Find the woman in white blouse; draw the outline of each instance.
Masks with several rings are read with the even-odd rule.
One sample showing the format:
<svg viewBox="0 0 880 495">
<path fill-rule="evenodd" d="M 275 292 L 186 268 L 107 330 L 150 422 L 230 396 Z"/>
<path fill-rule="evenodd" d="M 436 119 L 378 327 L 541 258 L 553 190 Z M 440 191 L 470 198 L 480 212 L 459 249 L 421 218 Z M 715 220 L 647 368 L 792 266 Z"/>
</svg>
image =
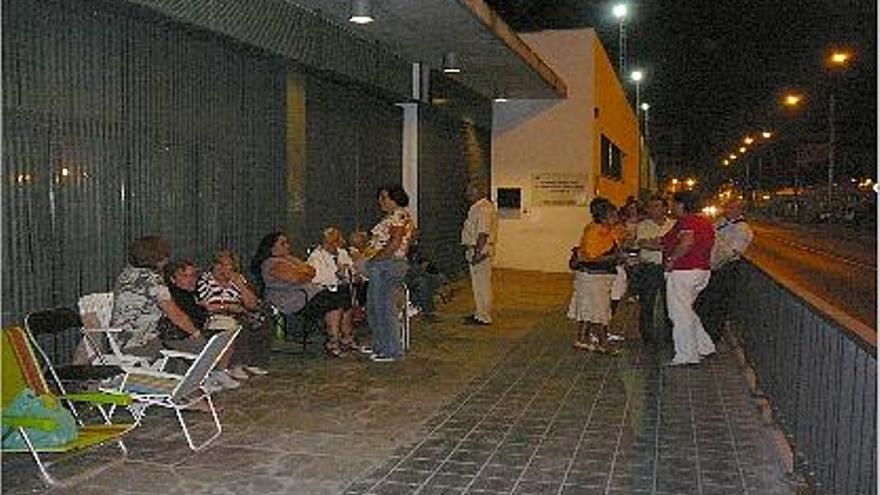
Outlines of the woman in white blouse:
<svg viewBox="0 0 880 495">
<path fill-rule="evenodd" d="M 366 254 L 369 259 L 366 267 L 369 280 L 367 299 L 367 318 L 372 334 L 372 349 L 371 360 L 378 362 L 388 362 L 403 358 L 403 353 L 399 332 L 398 307 L 404 277 L 408 267 L 406 259 L 410 241 L 414 230 L 414 225 L 410 214 L 406 208 L 409 203 L 408 195 L 400 185 L 387 185 L 378 190 L 378 205 L 385 216 L 371 231 L 371 238 Z"/>
<path fill-rule="evenodd" d="M 343 352 L 357 349 L 357 345 L 354 339 L 351 316 L 352 298 L 350 288 L 351 273 L 353 264 L 352 259 L 344 248 L 344 238 L 340 230 L 334 227 L 323 230 L 321 244 L 311 252 L 307 262 L 314 268 L 315 272 L 312 282 L 318 285 L 323 289 L 322 293 L 328 300 L 328 307 L 336 308 L 326 314 L 325 319 L 328 338 L 326 346 L 327 351 L 330 356 L 337 357 Z"/>
</svg>

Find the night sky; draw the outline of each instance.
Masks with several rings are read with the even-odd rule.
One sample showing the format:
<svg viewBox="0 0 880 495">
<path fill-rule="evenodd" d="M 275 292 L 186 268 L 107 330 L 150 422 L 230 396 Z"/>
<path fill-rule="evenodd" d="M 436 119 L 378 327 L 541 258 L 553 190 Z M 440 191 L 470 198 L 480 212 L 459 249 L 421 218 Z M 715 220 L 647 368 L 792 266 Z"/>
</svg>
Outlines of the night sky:
<svg viewBox="0 0 880 495">
<path fill-rule="evenodd" d="M 778 133 L 771 144 L 777 170 L 767 172 L 781 185 L 785 184 L 797 144 L 804 141 L 823 141 L 828 137 L 827 113 L 830 88 L 834 86 L 837 98 L 838 167 L 845 174 L 876 177 L 876 16 L 876 3 L 870 0 L 811 0 L 787 1 L 709 0 L 654 1 L 628 2 L 631 14 L 627 32 L 627 66 L 643 68 L 646 74 L 641 89 L 642 101 L 650 102 L 650 135 L 653 155 L 659 161 L 659 176 L 695 174 L 712 183 L 736 170 L 721 170 L 720 161 L 750 131 L 768 127 Z M 590 26 L 596 28 L 613 62 L 617 60 L 617 24 L 610 11 L 614 2 L 563 0 L 486 0 L 517 32 Z M 853 49 L 857 58 L 847 71 L 831 77 L 823 65 L 825 55 L 834 43 Z M 805 105 L 799 112 L 784 111 L 778 103 L 785 88 L 796 88 L 806 95 Z M 807 181 L 821 182 L 824 164 L 806 172 Z"/>
</svg>

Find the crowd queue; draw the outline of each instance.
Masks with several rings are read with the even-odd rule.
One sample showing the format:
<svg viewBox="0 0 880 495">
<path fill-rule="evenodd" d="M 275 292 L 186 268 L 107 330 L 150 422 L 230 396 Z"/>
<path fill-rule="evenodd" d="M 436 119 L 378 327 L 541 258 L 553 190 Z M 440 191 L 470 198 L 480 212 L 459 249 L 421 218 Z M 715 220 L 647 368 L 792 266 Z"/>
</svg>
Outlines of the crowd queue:
<svg viewBox="0 0 880 495">
<path fill-rule="evenodd" d="M 643 205 L 631 197 L 620 210 L 605 198 L 597 197 L 589 205 L 592 222 L 585 226 L 579 245 L 572 249 L 569 265 L 575 271 L 574 288 L 567 316 L 577 322 L 574 348 L 616 355 L 621 337 L 609 333 L 610 323 L 620 300 L 628 293 L 639 303 L 639 332 L 644 345 L 654 345 L 671 340 L 675 351 L 670 366 L 695 365 L 716 352 L 715 344 L 720 339 L 735 289 L 742 256 L 754 236 L 743 216 L 741 201 L 735 199 L 725 205 L 721 218 L 715 222 L 700 213 L 697 196 L 688 190 L 674 194 L 670 211 L 665 196 L 654 195 Z"/>
<path fill-rule="evenodd" d="M 375 362 L 391 362 L 404 358 L 399 331 L 401 311 L 405 311 L 404 282 L 427 320 L 433 319 L 433 295 L 444 279 L 419 252 L 415 224 L 407 208 L 410 199 L 400 184 L 380 187 L 376 198 L 383 217 L 369 232 L 353 231 L 348 244 L 340 229 L 331 226 L 322 231 L 319 243 L 304 260 L 294 255 L 288 238 L 280 231 L 263 236 L 249 264 L 251 278 L 244 275 L 236 253 L 221 248 L 203 272 L 191 259 L 171 261 L 170 243 L 159 237 L 145 237 L 134 241 L 129 250 L 128 263 L 115 281 L 112 326 L 122 329 L 123 352 L 156 360 L 163 348 L 198 353 L 212 333 L 226 328 L 211 321 L 231 318 L 242 327 L 239 337 L 221 358 L 207 385 L 216 389 L 234 388 L 253 375 L 266 375 L 273 326 L 269 315 L 281 315 L 288 320 L 305 314 L 320 322 L 326 333 L 325 352 L 332 358 L 360 352 Z M 593 221 L 585 226 L 579 245 L 572 249 L 569 265 L 576 275 L 567 317 L 577 321 L 574 348 L 615 355 L 622 337 L 608 332 L 619 302 L 628 294 L 639 303 L 639 334 L 647 346 L 671 340 L 676 351 L 670 365 L 692 365 L 715 353 L 739 271 L 739 259 L 753 238 L 738 201 L 729 202 L 717 224 L 697 211 L 697 197 L 690 192 L 675 193 L 669 210 L 665 196 L 653 196 L 643 205 L 631 198 L 619 209 L 608 200 L 597 196 L 588 207 Z M 469 184 L 466 195 L 471 205 L 461 231 L 461 242 L 469 269 L 475 310 L 463 323 L 470 325 L 492 325 L 492 266 L 497 238 L 497 210 L 489 197 L 488 183 L 479 180 Z M 354 323 L 365 317 L 370 331 L 370 343 L 357 342 Z"/>
</svg>

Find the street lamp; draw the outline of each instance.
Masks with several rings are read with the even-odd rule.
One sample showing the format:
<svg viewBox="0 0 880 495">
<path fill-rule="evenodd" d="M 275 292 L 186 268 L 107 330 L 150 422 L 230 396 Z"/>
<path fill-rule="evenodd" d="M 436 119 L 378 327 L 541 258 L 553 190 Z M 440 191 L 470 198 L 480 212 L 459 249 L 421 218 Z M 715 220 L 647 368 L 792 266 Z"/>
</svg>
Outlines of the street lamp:
<svg viewBox="0 0 880 495">
<path fill-rule="evenodd" d="M 625 77 L 626 69 L 626 36 L 625 23 L 628 11 L 628 8 L 626 4 L 621 3 L 613 6 L 612 12 L 614 17 L 618 20 L 619 35 L 618 54 L 618 68 L 621 78 Z"/>
<path fill-rule="evenodd" d="M 783 105 L 790 107 L 796 107 L 799 105 L 803 98 L 801 95 L 794 93 L 788 93 L 783 98 Z"/>
<path fill-rule="evenodd" d="M 649 144 L 649 112 L 650 106 L 646 101 L 645 103 L 641 103 L 640 107 L 644 114 L 644 138 L 646 143 Z"/>
<path fill-rule="evenodd" d="M 749 145 L 750 145 L 754 142 L 754 138 L 750 137 L 751 136 L 746 136 L 743 140 L 744 144 Z"/>
<path fill-rule="evenodd" d="M 644 76 L 643 72 L 640 70 L 633 70 L 630 75 L 631 80 L 635 83 L 636 87 L 636 102 L 635 107 L 638 109 L 640 105 L 640 83 Z"/>
<path fill-rule="evenodd" d="M 828 166 L 828 178 L 827 205 L 830 212 L 833 196 L 833 182 L 835 163 L 835 146 L 836 142 L 835 121 L 835 92 L 834 81 L 832 81 L 829 99 L 829 111 L 828 115 L 829 137 Z M 833 51 L 829 58 L 828 65 L 833 70 L 837 69 L 842 70 L 846 69 L 851 56 L 849 53 L 842 51 Z"/>
</svg>

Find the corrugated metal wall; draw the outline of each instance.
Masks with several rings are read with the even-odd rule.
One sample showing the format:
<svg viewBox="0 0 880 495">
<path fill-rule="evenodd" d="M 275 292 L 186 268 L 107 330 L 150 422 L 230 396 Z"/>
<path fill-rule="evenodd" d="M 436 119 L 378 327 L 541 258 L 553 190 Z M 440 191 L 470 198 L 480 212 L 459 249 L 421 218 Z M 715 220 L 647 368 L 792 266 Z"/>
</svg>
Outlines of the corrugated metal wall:
<svg viewBox="0 0 880 495">
<path fill-rule="evenodd" d="M 474 177 L 489 177 L 491 137 L 491 131 L 476 126 L 447 113 L 424 107 L 419 110 L 419 199 L 421 242 L 423 254 L 434 260 L 440 270 L 448 274 L 461 274 L 466 268 L 460 243 L 460 230 L 470 205 L 464 196 L 467 183 Z"/>
<path fill-rule="evenodd" d="M 307 148 L 306 199 L 308 207 L 303 235 L 308 246 L 318 243 L 321 230 L 330 225 L 338 226 L 347 234 L 357 227 L 368 230 L 381 218 L 377 203 L 377 188 L 384 184 L 401 181 L 402 128 L 403 110 L 392 103 L 368 96 L 355 88 L 309 76 L 306 83 L 307 135 Z"/>
<path fill-rule="evenodd" d="M 233 248 L 247 261 L 263 233 L 286 227 L 299 248 L 316 243 L 321 228 L 337 224 L 347 232 L 358 226 L 368 230 L 379 217 L 374 198 L 378 185 L 401 180 L 402 112 L 383 92 L 324 72 L 300 72 L 289 62 L 215 34 L 185 26 L 140 7 L 101 1 L 3 0 L 3 207 L 2 324 L 18 322 L 27 311 L 74 304 L 80 294 L 108 290 L 125 261 L 126 246 L 141 235 L 162 235 L 172 242 L 175 256 L 189 256 L 203 263 L 218 246 Z M 424 218 L 422 224 L 424 250 L 449 274 L 463 269 L 457 235 L 467 209 L 462 194 L 469 176 L 488 175 L 490 134 L 482 125 L 491 121 L 491 105 L 468 96 L 465 104 L 442 111 L 426 107 L 420 118 L 420 208 Z"/>
<path fill-rule="evenodd" d="M 6 1 L 3 5 L 3 175 L 3 325 L 19 320 L 25 311 L 60 305 L 72 305 L 80 294 L 108 289 L 125 260 L 125 249 L 131 239 L 151 233 L 168 237 L 178 254 L 203 258 L 219 246 L 228 246 L 248 257 L 262 233 L 282 224 L 284 190 L 282 104 L 283 73 L 276 59 L 246 52 L 207 34 L 189 32 L 164 22 L 128 15 L 120 9 L 100 8 L 89 2 Z"/>
</svg>

